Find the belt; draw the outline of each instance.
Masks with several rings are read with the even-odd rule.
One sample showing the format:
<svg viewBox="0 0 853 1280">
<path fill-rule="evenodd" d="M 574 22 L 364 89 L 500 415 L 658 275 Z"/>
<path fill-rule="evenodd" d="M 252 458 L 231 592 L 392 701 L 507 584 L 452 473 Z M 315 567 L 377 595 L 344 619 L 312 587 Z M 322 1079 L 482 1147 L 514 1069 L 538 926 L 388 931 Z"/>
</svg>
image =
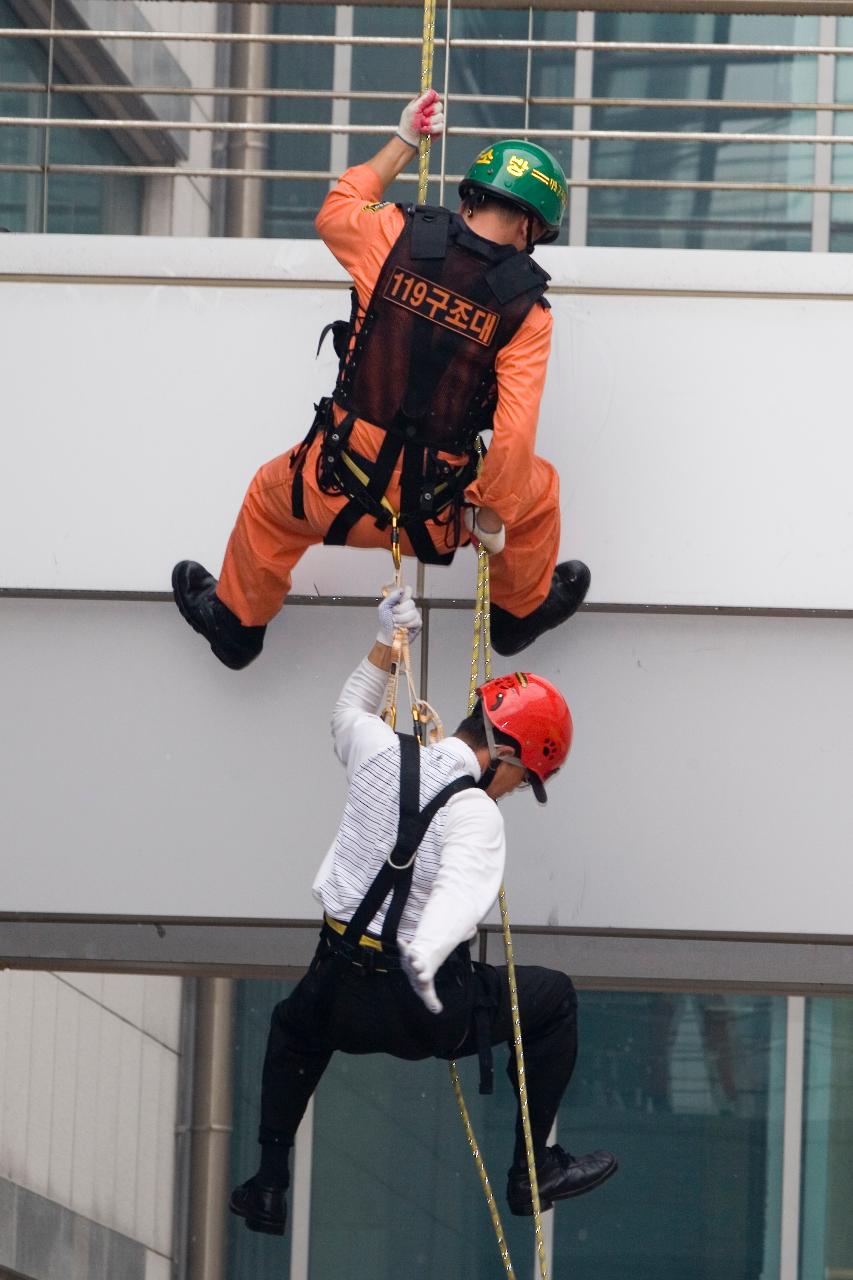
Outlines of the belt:
<svg viewBox="0 0 853 1280">
<path fill-rule="evenodd" d="M 400 961 L 396 956 L 385 951 L 380 940 L 369 935 L 362 934 L 358 944 L 354 945 L 345 942 L 343 936 L 348 925 L 324 913 L 324 930 L 327 941 L 333 950 L 355 965 L 366 968 L 373 972 L 384 972 L 400 968 Z M 376 963 L 380 958 L 384 962 L 381 966 Z M 366 952 L 360 959 L 358 953 L 362 951 Z"/>
</svg>

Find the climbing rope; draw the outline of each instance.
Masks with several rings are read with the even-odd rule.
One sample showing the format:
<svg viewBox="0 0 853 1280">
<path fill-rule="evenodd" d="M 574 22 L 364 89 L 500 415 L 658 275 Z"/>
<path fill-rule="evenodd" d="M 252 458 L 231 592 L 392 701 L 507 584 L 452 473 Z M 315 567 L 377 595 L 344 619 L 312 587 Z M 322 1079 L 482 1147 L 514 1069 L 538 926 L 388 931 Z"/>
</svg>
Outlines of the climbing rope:
<svg viewBox="0 0 853 1280">
<path fill-rule="evenodd" d="M 541 1222 L 541 1213 L 531 1131 L 513 949 L 505 891 L 501 885 L 499 901 L 510 995 L 520 1106 L 532 1200 L 536 1246 L 541 1280 L 548 1280 L 547 1261 Z M 384 718 L 395 728 L 400 670 L 404 671 L 409 689 L 415 735 L 422 746 L 443 736 L 441 723 L 434 709 L 418 698 L 412 676 L 407 636 L 405 631 L 395 634 L 392 648 L 392 660 Z M 469 714 L 476 703 L 481 653 L 485 681 L 491 678 L 490 605 L 488 554 L 480 543 L 477 552 L 477 581 L 474 617 L 474 634 L 468 702 Z M 501 1220 L 464 1098 L 456 1062 L 449 1063 L 451 1081 L 468 1143 L 480 1178 L 507 1278 L 516 1279 Z M 421 76 L 421 93 L 427 92 L 432 84 L 436 0 L 424 0 Z M 430 144 L 429 135 L 421 135 L 419 142 L 418 204 L 427 203 Z M 395 514 L 392 520 L 391 550 L 395 569 L 394 588 L 403 585 L 398 518 Z M 482 459 L 482 445 L 478 438 L 478 450 Z"/>
<path fill-rule="evenodd" d="M 505 890 L 502 885 L 498 894 L 510 996 L 520 1107 L 532 1201 L 536 1247 L 541 1280 L 548 1280 L 547 1260 L 541 1221 L 541 1212 L 529 1114 L 525 1068 L 512 940 Z M 477 577 L 468 704 L 469 715 L 476 704 L 482 654 L 483 681 L 491 678 L 490 603 L 489 559 L 484 547 L 478 544 Z M 462 1096 L 456 1064 L 451 1062 L 451 1079 L 468 1141 L 481 1181 L 507 1275 L 514 1276 L 499 1215 L 495 1205 L 488 1178 L 470 1123 Z"/>
</svg>

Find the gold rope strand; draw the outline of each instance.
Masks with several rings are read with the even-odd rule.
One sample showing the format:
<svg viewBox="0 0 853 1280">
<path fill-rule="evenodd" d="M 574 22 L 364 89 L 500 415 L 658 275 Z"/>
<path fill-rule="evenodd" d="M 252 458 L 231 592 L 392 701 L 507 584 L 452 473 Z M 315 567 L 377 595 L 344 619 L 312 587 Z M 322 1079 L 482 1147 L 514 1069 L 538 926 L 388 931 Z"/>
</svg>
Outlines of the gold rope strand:
<svg viewBox="0 0 853 1280">
<path fill-rule="evenodd" d="M 505 893 L 501 886 L 500 905 L 510 990 L 520 1101 L 533 1205 L 536 1238 L 541 1280 L 548 1280 L 528 1107 L 516 981 Z M 477 597 L 474 626 L 474 647 L 469 694 L 469 712 L 475 703 L 481 638 L 486 680 L 491 677 L 490 605 L 488 556 L 483 546 L 478 546 Z M 450 1076 L 467 1139 L 480 1177 L 507 1277 L 515 1280 L 515 1275 L 496 1203 L 463 1096 L 456 1063 L 450 1062 Z M 421 81 L 421 94 L 431 87 L 435 30 L 435 0 L 424 0 Z M 418 204 L 427 203 L 430 144 L 429 134 L 419 138 Z M 393 691 L 390 708 L 393 726 L 396 720 L 397 676 L 402 663 L 411 689 L 412 685 L 407 642 L 403 635 L 398 660 L 395 652 Z M 401 583 L 399 535 L 395 519 L 392 539 L 396 533 L 396 545 L 392 547 L 395 566 L 395 586 Z M 413 719 L 418 730 L 418 706 L 413 697 Z"/>
<path fill-rule="evenodd" d="M 431 88 L 435 31 L 436 0 L 424 0 L 421 72 L 421 94 L 425 93 Z M 418 204 L 425 204 L 427 200 L 430 147 L 431 140 L 429 134 L 421 134 L 419 138 L 418 189 Z"/>
<path fill-rule="evenodd" d="M 509 985 L 521 1115 L 531 1193 L 537 1254 L 541 1280 L 548 1280 L 547 1261 L 541 1222 L 541 1212 L 531 1130 L 513 949 L 505 890 L 502 885 L 498 894 Z M 485 549 L 479 543 L 471 670 L 468 707 L 469 715 L 475 705 L 482 646 L 484 680 L 491 679 L 490 597 L 489 560 Z M 451 1063 L 451 1076 L 465 1127 L 483 1185 L 505 1266 L 510 1256 L 505 1251 L 503 1232 L 488 1182 L 488 1177 L 479 1155 L 461 1095 L 461 1089 L 457 1089 L 458 1076 L 455 1063 Z"/>
</svg>

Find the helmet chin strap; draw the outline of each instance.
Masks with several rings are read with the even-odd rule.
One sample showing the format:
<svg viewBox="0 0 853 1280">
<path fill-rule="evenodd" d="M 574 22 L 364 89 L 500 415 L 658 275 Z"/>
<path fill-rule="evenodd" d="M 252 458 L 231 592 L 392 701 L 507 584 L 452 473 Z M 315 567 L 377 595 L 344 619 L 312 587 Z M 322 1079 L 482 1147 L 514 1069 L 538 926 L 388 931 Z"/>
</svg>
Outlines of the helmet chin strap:
<svg viewBox="0 0 853 1280">
<path fill-rule="evenodd" d="M 526 239 L 526 245 L 525 252 L 529 255 L 533 253 L 535 246 L 535 242 L 533 238 L 534 215 L 529 212 L 527 214 Z"/>
<path fill-rule="evenodd" d="M 493 727 L 488 717 L 484 712 L 483 718 L 485 733 L 490 755 L 490 768 L 493 776 L 499 764 L 504 763 L 515 765 L 526 772 L 526 767 L 517 755 L 499 755 L 493 729 Z"/>
</svg>

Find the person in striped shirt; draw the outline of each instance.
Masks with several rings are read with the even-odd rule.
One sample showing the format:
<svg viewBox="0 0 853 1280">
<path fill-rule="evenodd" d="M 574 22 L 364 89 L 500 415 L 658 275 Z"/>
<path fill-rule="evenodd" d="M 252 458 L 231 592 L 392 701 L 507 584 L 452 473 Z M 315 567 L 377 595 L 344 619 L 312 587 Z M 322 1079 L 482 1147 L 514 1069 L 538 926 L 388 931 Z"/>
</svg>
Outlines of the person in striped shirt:
<svg viewBox="0 0 853 1280">
<path fill-rule="evenodd" d="M 571 712 L 558 690 L 541 676 L 520 672 L 486 681 L 473 711 L 447 739 L 422 747 L 395 732 L 382 718 L 395 631 L 405 629 L 411 642 L 421 628 L 420 614 L 408 590 L 391 592 L 379 605 L 379 629 L 375 644 L 344 685 L 332 715 L 333 748 L 347 772 L 348 792 L 340 827 L 314 881 L 314 892 L 325 913 L 319 945 L 305 979 L 273 1011 L 263 1071 L 260 1127 L 261 1161 L 257 1174 L 231 1192 L 230 1207 L 253 1231 L 284 1233 L 290 1150 L 306 1107 L 334 1052 L 387 1054 L 410 1060 L 480 1055 L 481 1091 L 491 1092 L 491 1046 L 509 1042 L 508 1075 L 517 1092 L 510 995 L 506 969 L 472 962 L 468 945 L 496 898 L 505 871 L 505 831 L 497 801 L 527 784 L 544 803 L 547 782 L 563 764 L 572 742 Z M 617 1170 L 616 1157 L 602 1149 L 577 1158 L 546 1141 L 574 1067 L 577 1050 L 576 993 L 566 973 L 535 966 L 516 967 L 533 1143 L 542 1209 L 597 1187 Z M 511 1211 L 521 1215 L 533 1213 L 520 1115 L 506 1192 Z"/>
</svg>

